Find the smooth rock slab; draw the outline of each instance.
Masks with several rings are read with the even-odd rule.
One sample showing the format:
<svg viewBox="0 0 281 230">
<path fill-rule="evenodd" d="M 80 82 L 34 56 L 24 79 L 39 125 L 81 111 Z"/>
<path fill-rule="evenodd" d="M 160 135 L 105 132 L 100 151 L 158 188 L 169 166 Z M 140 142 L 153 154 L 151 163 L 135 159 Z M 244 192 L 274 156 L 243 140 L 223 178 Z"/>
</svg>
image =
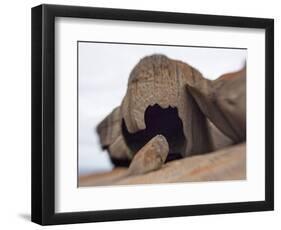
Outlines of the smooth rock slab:
<svg viewBox="0 0 281 230">
<path fill-rule="evenodd" d="M 110 172 L 79 177 L 79 186 L 123 185 L 146 184 L 168 183 L 183 182 L 193 182 L 235 180 L 246 180 L 246 143 L 245 143 L 235 145 L 210 153 L 202 155 L 193 156 L 169 162 L 165 164 L 158 170 L 150 172 L 146 174 L 134 176 L 124 177 L 121 175 L 127 175 L 128 168 L 115 168 Z"/>
</svg>

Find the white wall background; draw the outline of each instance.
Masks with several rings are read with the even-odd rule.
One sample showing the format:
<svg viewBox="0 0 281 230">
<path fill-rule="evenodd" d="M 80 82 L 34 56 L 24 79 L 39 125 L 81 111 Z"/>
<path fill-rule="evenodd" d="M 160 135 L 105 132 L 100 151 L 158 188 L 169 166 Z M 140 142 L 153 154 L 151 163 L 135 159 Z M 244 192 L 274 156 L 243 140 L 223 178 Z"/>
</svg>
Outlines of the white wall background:
<svg viewBox="0 0 281 230">
<path fill-rule="evenodd" d="M 42 229 L 38 226 L 30 222 L 30 188 L 31 184 L 30 177 L 31 164 L 30 147 L 30 52 L 30 8 L 43 2 L 39 1 L 22 1 L 3 1 L 1 5 L 1 26 L 0 59 L 1 63 L 0 74 L 0 100 L 1 104 L 0 123 L 0 146 L 1 150 L 0 171 L 1 186 L 0 195 L 0 221 L 1 229 Z M 281 206 L 280 197 L 281 184 L 279 177 L 281 170 L 279 166 L 281 146 L 279 139 L 281 138 L 281 120 L 275 119 L 275 169 L 275 195 L 275 212 L 248 213 L 194 217 L 186 217 L 163 219 L 130 221 L 90 224 L 83 224 L 67 226 L 54 226 L 53 229 L 107 229 L 158 228 L 169 229 L 177 227 L 181 229 L 236 229 L 277 229 L 280 224 L 281 214 L 280 210 Z M 231 1 L 216 0 L 210 1 L 199 0 L 195 1 L 165 0 L 142 0 L 132 1 L 128 0 L 118 1 L 110 0 L 106 1 L 100 0 L 93 1 L 79 0 L 57 0 L 55 1 L 45 1 L 45 3 L 95 6 L 117 8 L 123 8 L 198 13 L 275 18 L 275 54 L 276 64 L 280 59 L 280 8 L 277 1 L 272 0 L 255 2 L 241 0 Z M 281 86 L 281 82 L 279 77 L 280 67 L 276 65 L 275 70 L 275 117 L 281 117 L 280 103 L 281 91 L 277 91 Z"/>
</svg>

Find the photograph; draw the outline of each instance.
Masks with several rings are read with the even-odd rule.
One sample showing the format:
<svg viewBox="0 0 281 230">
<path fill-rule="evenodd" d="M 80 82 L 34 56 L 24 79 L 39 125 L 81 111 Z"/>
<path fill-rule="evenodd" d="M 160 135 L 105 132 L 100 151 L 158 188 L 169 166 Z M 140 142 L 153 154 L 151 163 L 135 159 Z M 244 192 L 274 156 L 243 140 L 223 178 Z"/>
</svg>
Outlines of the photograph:
<svg viewBox="0 0 281 230">
<path fill-rule="evenodd" d="M 43 225 L 66 224 L 207 215 L 268 211 L 274 210 L 274 19 L 220 14 L 216 15 L 196 13 L 115 8 L 42 4 L 32 8 L 31 33 L 32 54 L 31 77 L 32 133 L 31 170 L 31 221 Z"/>
<path fill-rule="evenodd" d="M 246 123 L 246 96 L 247 48 L 241 47 L 216 47 L 163 44 L 149 44 L 91 41 L 77 41 L 77 167 L 77 187 L 157 184 L 247 180 Z"/>
</svg>

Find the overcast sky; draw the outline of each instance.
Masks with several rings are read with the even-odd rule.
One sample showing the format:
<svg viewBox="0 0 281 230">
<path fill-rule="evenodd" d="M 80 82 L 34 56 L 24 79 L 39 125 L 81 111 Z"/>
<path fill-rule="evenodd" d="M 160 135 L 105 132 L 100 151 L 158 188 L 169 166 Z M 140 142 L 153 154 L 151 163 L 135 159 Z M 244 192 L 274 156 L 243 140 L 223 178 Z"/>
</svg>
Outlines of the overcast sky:
<svg viewBox="0 0 281 230">
<path fill-rule="evenodd" d="M 112 166 L 107 156 L 107 152 L 101 150 L 98 137 L 95 131 L 96 125 L 116 107 L 119 106 L 126 92 L 127 83 L 130 72 L 140 59 L 147 55 L 158 54 L 163 54 L 173 59 L 177 59 L 187 63 L 198 69 L 206 78 L 215 79 L 225 73 L 238 70 L 243 66 L 246 60 L 247 51 L 238 49 L 228 49 L 188 47 L 162 46 L 113 44 L 79 42 L 79 64 L 79 141 L 79 150 L 78 154 L 79 160 L 79 174 L 86 174 L 92 172 L 99 172 L 111 170 Z"/>
</svg>

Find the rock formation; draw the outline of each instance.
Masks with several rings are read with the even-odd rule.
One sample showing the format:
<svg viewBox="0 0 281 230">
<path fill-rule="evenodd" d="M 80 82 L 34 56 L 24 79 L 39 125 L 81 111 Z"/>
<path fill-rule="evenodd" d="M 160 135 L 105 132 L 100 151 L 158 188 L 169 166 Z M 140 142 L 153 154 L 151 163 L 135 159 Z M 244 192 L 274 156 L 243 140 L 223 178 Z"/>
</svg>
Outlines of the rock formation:
<svg viewBox="0 0 281 230">
<path fill-rule="evenodd" d="M 144 58 L 134 67 L 129 77 L 127 91 L 120 106 L 116 108 L 98 125 L 97 129 L 102 147 L 108 150 L 112 160 L 117 165 L 128 165 L 133 158 L 143 146 L 158 134 L 165 136 L 169 146 L 169 159 L 206 153 L 231 144 L 246 141 L 246 68 L 236 73 L 227 74 L 214 81 L 206 80 L 199 71 L 187 64 L 167 57 L 163 55 L 153 55 Z"/>
</svg>

